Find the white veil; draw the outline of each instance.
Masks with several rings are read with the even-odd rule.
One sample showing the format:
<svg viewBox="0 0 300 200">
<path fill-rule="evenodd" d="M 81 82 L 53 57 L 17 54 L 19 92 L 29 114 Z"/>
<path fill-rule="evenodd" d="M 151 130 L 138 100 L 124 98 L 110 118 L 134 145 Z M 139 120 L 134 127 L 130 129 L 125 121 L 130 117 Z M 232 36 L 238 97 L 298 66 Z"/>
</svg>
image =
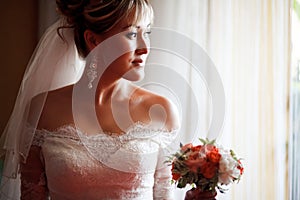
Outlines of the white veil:
<svg viewBox="0 0 300 200">
<path fill-rule="evenodd" d="M 28 124 L 35 129 L 37 126 L 39 119 L 48 91 L 63 87 L 77 82 L 80 78 L 83 72 L 85 62 L 79 58 L 75 44 L 73 30 L 72 28 L 63 28 L 60 30 L 64 40 L 57 34 L 57 28 L 63 25 L 65 20 L 61 19 L 49 27 L 41 39 L 29 62 L 22 81 L 12 114 L 0 140 L 0 153 L 1 159 L 4 159 L 4 163 L 1 182 L 0 193 L 0 199 L 20 199 L 20 176 L 18 175 L 19 165 L 20 162 L 25 162 L 34 136 L 34 132 L 25 131 Z M 34 116 L 30 116 L 30 122 L 28 118 L 30 103 L 32 98 L 41 93 L 43 93 L 39 99 L 38 108 L 36 108 Z"/>
</svg>

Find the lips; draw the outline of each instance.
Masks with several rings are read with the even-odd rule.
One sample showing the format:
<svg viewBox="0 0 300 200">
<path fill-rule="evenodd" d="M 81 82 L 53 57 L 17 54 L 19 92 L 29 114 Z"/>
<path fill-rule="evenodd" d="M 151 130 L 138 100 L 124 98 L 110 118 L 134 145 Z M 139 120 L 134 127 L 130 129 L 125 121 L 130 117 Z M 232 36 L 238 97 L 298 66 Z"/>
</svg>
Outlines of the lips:
<svg viewBox="0 0 300 200">
<path fill-rule="evenodd" d="M 132 61 L 133 64 L 139 66 L 143 64 L 143 60 L 141 59 L 136 59 Z"/>
</svg>

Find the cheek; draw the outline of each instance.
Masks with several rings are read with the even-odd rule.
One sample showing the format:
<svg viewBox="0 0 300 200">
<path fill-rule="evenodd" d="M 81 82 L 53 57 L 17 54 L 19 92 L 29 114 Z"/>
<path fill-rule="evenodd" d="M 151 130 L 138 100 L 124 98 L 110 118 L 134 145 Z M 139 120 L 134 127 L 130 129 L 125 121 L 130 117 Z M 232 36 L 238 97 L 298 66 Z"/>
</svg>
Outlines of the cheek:
<svg viewBox="0 0 300 200">
<path fill-rule="evenodd" d="M 137 48 L 137 44 L 135 40 L 128 40 L 127 38 L 123 38 L 119 40 L 119 44 L 117 46 L 118 49 L 122 49 L 122 52 L 126 54 L 130 52 L 132 52 Z"/>
<path fill-rule="evenodd" d="M 130 64 L 132 61 L 134 57 L 132 56 L 134 55 L 133 52 L 128 52 L 124 54 L 117 59 L 119 63 L 128 64 Z"/>
<path fill-rule="evenodd" d="M 127 71 L 133 59 L 133 54 L 132 52 L 128 52 L 119 57 L 113 62 L 111 66 L 114 71 L 116 70 L 122 73 L 123 71 Z"/>
<path fill-rule="evenodd" d="M 99 50 L 99 54 L 101 54 L 108 60 L 114 62 L 111 60 L 117 60 L 121 57 L 127 57 L 123 55 L 131 56 L 130 55 L 130 53 L 135 51 L 137 45 L 135 41 L 131 40 L 130 40 L 122 35 L 117 35 L 102 43 L 102 47 Z"/>
</svg>

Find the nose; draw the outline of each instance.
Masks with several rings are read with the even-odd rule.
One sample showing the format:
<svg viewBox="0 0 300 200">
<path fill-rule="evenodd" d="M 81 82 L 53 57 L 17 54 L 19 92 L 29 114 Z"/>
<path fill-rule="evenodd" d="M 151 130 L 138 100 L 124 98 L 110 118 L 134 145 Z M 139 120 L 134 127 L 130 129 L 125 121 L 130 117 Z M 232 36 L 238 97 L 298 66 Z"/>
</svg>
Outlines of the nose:
<svg viewBox="0 0 300 200">
<path fill-rule="evenodd" d="M 135 53 L 136 51 L 136 54 L 140 55 L 144 54 L 148 54 L 148 48 L 140 48 L 136 49 Z"/>
<path fill-rule="evenodd" d="M 146 39 L 142 37 L 140 37 L 137 42 L 138 42 L 137 47 L 137 49 L 135 51 L 136 54 L 140 55 L 144 54 L 148 54 L 149 53 L 150 43 L 149 39 Z"/>
</svg>

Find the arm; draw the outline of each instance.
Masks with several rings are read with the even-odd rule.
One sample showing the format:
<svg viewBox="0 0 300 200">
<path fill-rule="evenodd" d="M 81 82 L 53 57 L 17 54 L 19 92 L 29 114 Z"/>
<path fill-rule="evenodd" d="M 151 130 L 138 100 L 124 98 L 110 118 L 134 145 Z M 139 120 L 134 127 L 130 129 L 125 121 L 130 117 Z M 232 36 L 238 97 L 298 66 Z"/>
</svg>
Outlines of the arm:
<svg viewBox="0 0 300 200">
<path fill-rule="evenodd" d="M 41 152 L 41 148 L 33 145 L 31 148 L 27 158 L 26 163 L 22 163 L 20 168 L 21 174 L 21 200 L 43 200 L 47 199 L 48 195 L 48 191 L 46 183 L 46 178 L 44 169 L 43 158 Z"/>
<path fill-rule="evenodd" d="M 154 177 L 154 189 L 153 191 L 155 200 L 170 200 L 174 199 L 173 194 L 173 187 L 171 184 L 171 177 L 172 179 L 171 172 L 171 166 L 166 165 L 168 164 L 163 163 L 163 156 L 159 156 L 158 164 Z"/>
<path fill-rule="evenodd" d="M 171 170 L 171 166 L 169 166 L 163 161 L 166 161 L 166 154 L 164 153 L 164 149 L 162 148 L 159 152 L 157 166 L 155 174 L 154 196 L 154 200 L 170 200 L 174 199 L 173 192 L 173 185 L 171 184 L 172 176 Z M 159 102 L 162 106 L 164 109 L 165 115 L 161 115 L 159 116 L 163 116 L 165 124 L 164 128 L 167 130 L 171 131 L 178 130 L 180 126 L 179 117 L 178 111 L 176 107 L 172 102 L 165 98 L 161 98 Z M 172 134 L 176 134 L 175 132 L 169 133 Z M 174 139 L 172 135 L 170 137 Z M 172 141 L 167 141 L 170 142 Z"/>
</svg>

